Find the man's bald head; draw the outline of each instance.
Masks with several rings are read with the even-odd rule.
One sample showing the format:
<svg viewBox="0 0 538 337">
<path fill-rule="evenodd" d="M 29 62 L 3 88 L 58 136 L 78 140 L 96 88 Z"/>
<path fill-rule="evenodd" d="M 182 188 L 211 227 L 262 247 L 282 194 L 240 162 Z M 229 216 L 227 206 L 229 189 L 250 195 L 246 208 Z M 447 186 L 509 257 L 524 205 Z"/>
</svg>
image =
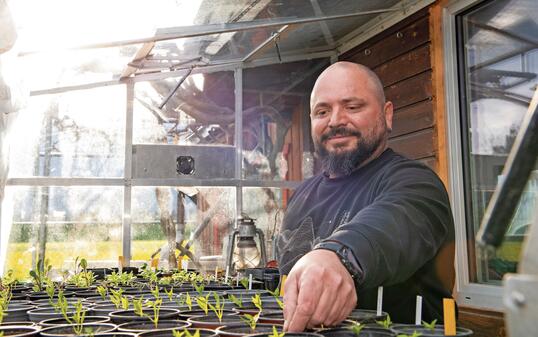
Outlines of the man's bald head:
<svg viewBox="0 0 538 337">
<path fill-rule="evenodd" d="M 328 75 L 332 72 L 340 70 L 344 70 L 352 76 L 353 75 L 364 77 L 367 79 L 368 86 L 372 91 L 376 97 L 381 107 L 384 105 L 386 101 L 384 93 L 383 86 L 378 76 L 369 68 L 363 65 L 351 62 L 344 61 L 340 61 L 333 64 L 328 67 L 321 73 L 317 79 L 311 94 L 311 108 L 312 106 L 313 98 L 316 92 L 316 88 L 320 82 L 325 80 Z"/>
</svg>

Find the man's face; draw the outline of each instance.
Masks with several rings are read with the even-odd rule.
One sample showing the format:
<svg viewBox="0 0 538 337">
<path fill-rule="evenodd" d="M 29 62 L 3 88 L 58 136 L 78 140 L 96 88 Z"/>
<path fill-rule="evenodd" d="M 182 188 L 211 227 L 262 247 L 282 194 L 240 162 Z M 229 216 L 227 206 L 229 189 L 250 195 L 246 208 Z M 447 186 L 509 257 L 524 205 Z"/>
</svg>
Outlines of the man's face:
<svg viewBox="0 0 538 337">
<path fill-rule="evenodd" d="M 366 74 L 356 68 L 340 67 L 334 67 L 321 75 L 312 93 L 311 100 L 311 115 L 312 135 L 316 149 L 323 161 L 324 169 L 332 176 L 348 174 L 362 163 L 371 157 L 380 146 L 385 146 L 388 129 L 392 123 L 392 106 L 390 102 L 383 104 Z"/>
</svg>

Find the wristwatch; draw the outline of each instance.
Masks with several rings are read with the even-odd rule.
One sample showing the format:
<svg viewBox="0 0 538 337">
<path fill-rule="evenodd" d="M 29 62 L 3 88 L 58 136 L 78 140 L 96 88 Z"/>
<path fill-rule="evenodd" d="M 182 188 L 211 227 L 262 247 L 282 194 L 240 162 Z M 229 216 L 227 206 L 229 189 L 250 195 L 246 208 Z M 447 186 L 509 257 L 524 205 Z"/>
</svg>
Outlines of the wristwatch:
<svg viewBox="0 0 538 337">
<path fill-rule="evenodd" d="M 313 250 L 322 249 L 332 251 L 338 256 L 341 262 L 350 274 L 356 286 L 357 286 L 361 283 L 363 276 L 363 271 L 350 248 L 338 242 L 334 241 L 323 241 L 314 246 Z"/>
</svg>

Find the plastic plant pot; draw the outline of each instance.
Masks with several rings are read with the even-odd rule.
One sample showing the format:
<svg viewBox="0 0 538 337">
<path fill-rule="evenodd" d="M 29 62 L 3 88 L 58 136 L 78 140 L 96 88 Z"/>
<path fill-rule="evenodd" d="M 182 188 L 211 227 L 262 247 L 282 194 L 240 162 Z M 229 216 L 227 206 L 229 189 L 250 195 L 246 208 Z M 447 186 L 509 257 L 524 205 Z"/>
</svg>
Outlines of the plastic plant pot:
<svg viewBox="0 0 538 337">
<path fill-rule="evenodd" d="M 39 309 L 34 309 L 27 311 L 28 316 L 30 321 L 37 323 L 47 319 L 57 318 L 61 318 L 64 316 L 59 312 L 58 312 L 53 308 L 37 308 Z M 73 316 L 75 310 L 71 307 L 67 313 L 68 317 Z M 84 308 L 87 315 L 91 314 L 90 308 Z"/>
<path fill-rule="evenodd" d="M 302 332 L 298 333 L 285 333 L 285 337 L 324 337 L 321 334 L 313 332 Z M 272 333 L 259 333 L 255 334 L 247 335 L 249 337 L 272 337 Z"/>
<path fill-rule="evenodd" d="M 144 316 L 140 316 L 135 313 L 133 309 L 127 310 L 120 310 L 109 313 L 109 316 L 114 324 L 119 324 L 134 321 L 151 321 L 147 316 L 153 316 L 153 310 L 149 309 L 143 309 Z M 170 308 L 161 308 L 159 314 L 159 320 L 170 319 L 177 319 L 179 312 L 179 310 Z"/>
<path fill-rule="evenodd" d="M 232 337 L 241 337 L 247 335 L 255 334 L 260 333 L 266 333 L 271 334 L 273 331 L 273 326 L 276 326 L 280 332 L 283 327 L 269 324 L 257 324 L 254 330 L 248 325 L 244 323 L 240 324 L 232 324 L 220 327 L 215 330 L 219 336 Z"/>
<path fill-rule="evenodd" d="M 108 333 L 116 330 L 117 326 L 113 324 L 107 323 L 84 323 L 81 328 L 82 330 L 82 334 L 77 334 L 76 329 L 76 324 L 72 324 L 56 326 L 46 328 L 40 331 L 40 336 L 45 337 L 70 336 L 91 336 L 95 335 L 99 333 Z"/>
<path fill-rule="evenodd" d="M 72 324 L 63 317 L 59 318 L 57 318 L 42 320 L 44 321 L 39 322 L 39 325 L 44 328 L 55 326 L 70 324 Z M 106 323 L 110 322 L 110 317 L 106 316 L 86 316 L 84 319 L 84 323 Z"/>
<path fill-rule="evenodd" d="M 7 322 L 3 321 L 5 322 L 0 323 L 0 326 L 37 326 L 37 324 L 33 322 L 29 321 L 21 321 L 11 322 Z"/>
<path fill-rule="evenodd" d="M 387 318 L 388 314 L 386 312 L 382 312 L 381 315 L 377 315 L 377 310 L 355 309 L 348 315 L 347 319 L 350 320 L 363 324 L 370 323 L 375 323 L 378 321 L 383 321 Z"/>
<path fill-rule="evenodd" d="M 138 322 L 129 322 L 118 325 L 118 331 L 125 332 L 136 333 L 143 332 L 151 330 L 172 329 L 180 330 L 190 327 L 190 323 L 186 321 L 180 320 L 166 320 L 160 321 L 159 319 L 157 326 L 152 322 L 148 321 Z"/>
<path fill-rule="evenodd" d="M 1 326 L 0 327 L 0 333 L 4 333 L 3 334 L 4 337 L 10 336 L 15 337 L 25 337 L 36 336 L 38 335 L 40 330 L 38 327 L 34 326 L 19 326 L 7 325 L 3 325 Z"/>
<path fill-rule="evenodd" d="M 6 315 L 3 320 L 5 322 L 9 322 L 26 321 L 28 320 L 28 316 L 27 312 L 30 310 L 36 309 L 36 307 L 31 305 L 14 305 L 10 303 L 5 312 Z"/>
<path fill-rule="evenodd" d="M 343 328 L 321 329 L 316 332 L 326 337 L 395 337 L 396 335 L 394 331 L 380 327 L 379 328 L 373 327 L 364 327 L 360 332 L 358 336 L 355 332 L 349 328 Z"/>
<path fill-rule="evenodd" d="M 284 324 L 284 320 L 283 311 L 271 311 L 265 312 L 267 311 L 262 311 L 258 320 L 259 323 L 268 324 L 282 325 Z"/>
<path fill-rule="evenodd" d="M 180 332 L 185 330 L 183 329 L 156 329 L 158 330 L 154 330 L 142 332 L 137 335 L 139 337 L 173 337 L 173 331 L 175 330 Z M 218 336 L 214 330 L 204 329 L 198 329 L 187 328 L 188 331 L 192 334 L 194 334 L 196 330 L 199 330 L 200 334 L 200 337 L 216 337 Z"/>
<path fill-rule="evenodd" d="M 210 309 L 209 308 L 207 315 L 203 310 L 199 309 L 201 310 L 181 311 L 180 310 L 179 318 L 182 319 L 187 320 L 192 317 L 206 316 L 215 317 L 216 317 L 215 313 Z M 237 312 L 230 310 L 226 310 L 226 308 L 223 312 L 223 316 L 236 316 Z"/>
<path fill-rule="evenodd" d="M 397 334 L 406 334 L 411 335 L 415 331 L 420 334 L 421 337 L 438 337 L 445 336 L 444 331 L 444 325 L 436 325 L 433 329 L 425 327 L 421 325 L 405 324 L 395 324 L 390 328 Z M 473 336 L 473 331 L 465 328 L 457 327 L 455 336 L 459 337 L 466 336 Z"/>
<path fill-rule="evenodd" d="M 243 321 L 240 316 L 235 315 L 223 316 L 221 321 L 214 315 L 210 316 L 195 316 L 191 317 L 187 320 L 191 325 L 194 329 L 195 328 L 216 329 L 222 326 L 233 324 L 243 323 Z"/>
</svg>

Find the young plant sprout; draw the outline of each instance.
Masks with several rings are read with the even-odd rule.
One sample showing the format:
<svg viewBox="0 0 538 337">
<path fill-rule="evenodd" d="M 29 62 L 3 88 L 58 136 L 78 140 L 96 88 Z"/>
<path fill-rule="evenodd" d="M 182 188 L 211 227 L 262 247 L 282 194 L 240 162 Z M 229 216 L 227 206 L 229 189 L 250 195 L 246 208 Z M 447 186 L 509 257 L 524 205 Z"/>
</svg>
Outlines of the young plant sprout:
<svg viewBox="0 0 538 337">
<path fill-rule="evenodd" d="M 108 292 L 107 288 L 101 285 L 98 285 L 96 289 L 97 292 L 102 298 L 104 301 L 106 298 L 106 294 L 107 296 Z"/>
<path fill-rule="evenodd" d="M 350 328 L 353 332 L 356 335 L 354 336 L 359 336 L 361 331 L 364 327 L 364 325 L 363 325 L 358 322 L 356 322 L 354 321 Z"/>
<path fill-rule="evenodd" d="M 215 305 L 208 303 L 209 307 L 212 309 L 219 320 L 219 322 L 222 322 L 222 319 L 224 311 L 224 299 L 221 300 L 221 297 L 215 292 L 213 293 L 215 301 Z"/>
<path fill-rule="evenodd" d="M 249 290 L 249 279 L 247 278 L 242 278 L 240 281 L 241 285 L 247 290 Z"/>
<path fill-rule="evenodd" d="M 68 309 L 69 305 L 66 298 L 63 293 L 63 290 L 59 290 L 58 293 L 58 298 L 56 303 L 55 306 L 54 304 L 55 310 L 59 311 L 66 321 L 70 324 L 72 324 L 71 319 L 68 315 Z"/>
<path fill-rule="evenodd" d="M 271 337 L 284 337 L 285 333 L 286 332 L 283 332 L 279 333 L 276 327 L 276 326 L 273 325 L 272 328 L 272 332 Z"/>
<path fill-rule="evenodd" d="M 145 279 L 151 284 L 154 284 L 158 282 L 158 278 L 157 273 L 145 264 L 141 269 L 140 276 Z"/>
<path fill-rule="evenodd" d="M 72 324 L 75 324 L 73 328 L 75 332 L 77 335 L 81 335 L 83 331 L 83 325 L 86 314 L 86 309 L 85 311 L 81 301 L 79 300 L 78 300 L 75 305 L 75 310 L 72 317 L 71 316 L 71 321 L 67 320 Z"/>
<path fill-rule="evenodd" d="M 49 279 L 45 280 L 45 291 L 47 295 L 49 298 L 49 304 L 51 304 L 51 306 L 54 306 L 53 300 L 54 296 L 56 290 L 53 282 Z"/>
<path fill-rule="evenodd" d="M 175 330 L 172 330 L 173 337 L 200 337 L 200 333 L 199 329 L 196 329 L 194 333 L 192 335 L 190 332 L 187 328 L 184 328 L 184 330 L 180 332 L 174 329 Z"/>
<path fill-rule="evenodd" d="M 380 325 L 386 329 L 389 329 L 392 324 L 392 322 L 390 316 L 391 315 L 387 315 L 386 319 L 382 321 L 376 321 L 376 323 Z"/>
<path fill-rule="evenodd" d="M 422 335 L 419 331 L 418 333 L 415 329 L 411 335 L 405 334 L 398 334 L 397 337 L 420 337 Z"/>
<path fill-rule="evenodd" d="M 256 295 L 251 298 L 251 300 L 254 305 L 259 311 L 259 313 L 261 313 L 263 308 L 262 307 L 262 301 L 261 297 L 259 293 L 256 294 Z"/>
<path fill-rule="evenodd" d="M 37 292 L 39 291 L 43 291 L 43 286 L 48 278 L 48 274 L 52 268 L 47 259 L 47 260 L 43 261 L 43 259 L 39 259 L 36 266 L 35 270 L 30 270 L 29 273 L 33 280 L 33 285 L 32 290 Z"/>
<path fill-rule="evenodd" d="M 199 295 L 203 295 L 202 294 L 205 288 L 205 285 L 202 283 L 197 283 L 196 281 L 192 284 L 196 291 Z"/>
<path fill-rule="evenodd" d="M 112 272 L 112 274 L 106 276 L 106 282 L 112 285 L 113 286 L 126 286 L 131 285 L 136 277 L 135 277 L 131 271 L 130 273 L 124 272 Z"/>
<path fill-rule="evenodd" d="M 112 289 L 110 289 L 111 294 L 109 296 L 111 301 L 116 307 L 118 310 L 122 304 L 122 300 L 123 298 L 122 293 L 123 295 L 123 289 L 116 290 Z"/>
<path fill-rule="evenodd" d="M 133 298 L 132 302 L 133 304 L 134 313 L 139 316 L 142 317 L 144 317 L 143 306 L 143 297 L 138 298 L 140 299 Z"/>
<path fill-rule="evenodd" d="M 173 287 L 172 287 L 168 290 L 164 289 L 164 291 L 167 296 L 170 302 L 171 301 L 172 301 L 174 296 Z"/>
<path fill-rule="evenodd" d="M 196 297 L 196 301 L 201 310 L 203 310 L 207 316 L 208 312 L 208 305 L 209 299 L 208 301 L 209 295 L 208 293 L 206 296 L 198 296 Z"/>
<path fill-rule="evenodd" d="M 182 293 L 179 298 L 179 305 L 187 305 L 187 306 L 190 312 L 192 309 L 192 299 L 189 294 L 190 293 Z"/>
<path fill-rule="evenodd" d="M 147 302 L 147 306 L 151 308 L 153 312 L 153 317 L 149 316 L 150 315 L 146 316 L 154 323 L 155 328 L 159 327 L 158 326 L 159 314 L 162 303 L 162 299 L 160 298 L 159 298 L 154 301 L 149 301 Z"/>
<path fill-rule="evenodd" d="M 257 322 L 259 318 L 260 314 L 258 313 L 254 315 L 246 314 L 245 314 L 240 317 L 253 331 L 256 329 Z"/>
<path fill-rule="evenodd" d="M 240 298 L 238 298 L 234 295 L 232 294 L 228 294 L 228 299 L 233 303 L 240 308 L 243 308 L 242 297 L 242 295 L 240 295 Z"/>
<path fill-rule="evenodd" d="M 156 284 L 155 288 L 151 289 L 151 294 L 156 298 L 154 299 L 159 299 L 161 298 L 160 294 L 160 290 L 158 286 Z"/>
<path fill-rule="evenodd" d="M 281 309 L 283 310 L 284 309 L 284 305 L 282 300 L 280 300 L 280 290 L 278 287 L 273 291 L 267 290 L 274 298 L 280 308 Z"/>
<path fill-rule="evenodd" d="M 435 331 L 435 327 L 437 322 L 437 319 L 434 319 L 432 322 L 428 323 L 426 321 L 422 321 L 422 325 L 426 328 L 432 331 L 432 332 Z"/>
</svg>

